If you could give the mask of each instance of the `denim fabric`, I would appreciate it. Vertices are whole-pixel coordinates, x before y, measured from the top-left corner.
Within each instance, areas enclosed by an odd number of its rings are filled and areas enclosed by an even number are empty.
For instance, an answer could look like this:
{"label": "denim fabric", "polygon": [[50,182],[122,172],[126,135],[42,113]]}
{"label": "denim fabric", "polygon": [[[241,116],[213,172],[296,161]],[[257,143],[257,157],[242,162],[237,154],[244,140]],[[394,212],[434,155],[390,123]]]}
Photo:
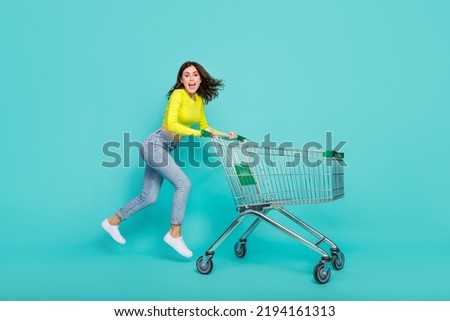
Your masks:
{"label": "denim fabric", "polygon": [[141,155],[146,162],[143,189],[139,196],[133,199],[118,211],[117,214],[123,221],[141,209],[154,203],[158,196],[162,182],[165,178],[174,186],[175,190],[172,203],[171,220],[171,224],[178,225],[182,224],[185,212],[188,195],[191,187],[190,181],[181,169],[175,162],[170,153],[176,147],[176,143],[168,134],[160,129],[146,138],[141,151]]}

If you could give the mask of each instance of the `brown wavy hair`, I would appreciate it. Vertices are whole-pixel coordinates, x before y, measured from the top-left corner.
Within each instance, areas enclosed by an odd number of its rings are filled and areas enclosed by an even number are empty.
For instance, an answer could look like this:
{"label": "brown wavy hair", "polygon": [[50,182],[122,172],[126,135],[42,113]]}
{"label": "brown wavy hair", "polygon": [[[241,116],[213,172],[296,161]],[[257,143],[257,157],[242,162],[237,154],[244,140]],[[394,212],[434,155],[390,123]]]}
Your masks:
{"label": "brown wavy hair", "polygon": [[223,89],[224,86],[222,80],[219,80],[212,77],[201,64],[191,61],[187,61],[182,64],[179,70],[177,75],[177,79],[175,84],[170,90],[167,95],[169,98],[175,89],[185,88],[182,82],[181,84],[181,79],[183,71],[187,68],[193,66],[196,68],[200,75],[202,81],[201,82],[198,90],[197,91],[198,95],[200,95],[206,104],[208,103],[217,97],[219,93],[219,90]]}

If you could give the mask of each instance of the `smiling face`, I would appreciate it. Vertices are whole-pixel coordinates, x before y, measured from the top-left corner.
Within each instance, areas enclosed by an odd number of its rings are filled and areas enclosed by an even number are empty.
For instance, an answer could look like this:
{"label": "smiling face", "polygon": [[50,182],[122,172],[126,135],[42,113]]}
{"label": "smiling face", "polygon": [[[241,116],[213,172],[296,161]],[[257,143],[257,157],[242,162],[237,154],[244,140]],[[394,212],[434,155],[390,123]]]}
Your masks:
{"label": "smiling face", "polygon": [[190,66],[183,70],[182,75],[181,73],[180,81],[184,86],[186,91],[193,97],[194,95],[197,91],[199,87],[202,80],[200,75],[195,66]]}

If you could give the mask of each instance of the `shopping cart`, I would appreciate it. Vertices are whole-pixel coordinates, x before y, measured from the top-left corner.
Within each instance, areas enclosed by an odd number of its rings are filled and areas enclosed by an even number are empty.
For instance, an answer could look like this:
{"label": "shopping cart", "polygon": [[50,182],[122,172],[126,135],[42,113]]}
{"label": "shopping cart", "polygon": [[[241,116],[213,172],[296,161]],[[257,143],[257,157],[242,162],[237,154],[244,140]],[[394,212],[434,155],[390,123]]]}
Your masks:
{"label": "shopping cart", "polygon": [[[343,154],[335,151],[329,151],[276,147],[266,147],[238,136],[238,140],[230,140],[225,136],[213,136],[212,138],[217,156],[220,158],[239,214],[224,232],[196,262],[197,270],[202,274],[209,274],[213,268],[213,258],[216,249],[245,218],[252,216],[256,218],[234,246],[235,255],[240,258],[245,257],[247,250],[247,239],[261,221],[265,221],[321,255],[319,262],[314,268],[313,273],[315,280],[321,284],[328,282],[331,275],[330,264],[335,270],[340,270],[344,267],[345,257],[334,242],[284,208],[288,205],[299,205],[332,201],[344,197],[344,165]],[[276,210],[304,229],[308,235],[315,237],[312,241],[294,232],[268,216],[272,210]],[[324,243],[329,246],[330,254],[321,247]]]}

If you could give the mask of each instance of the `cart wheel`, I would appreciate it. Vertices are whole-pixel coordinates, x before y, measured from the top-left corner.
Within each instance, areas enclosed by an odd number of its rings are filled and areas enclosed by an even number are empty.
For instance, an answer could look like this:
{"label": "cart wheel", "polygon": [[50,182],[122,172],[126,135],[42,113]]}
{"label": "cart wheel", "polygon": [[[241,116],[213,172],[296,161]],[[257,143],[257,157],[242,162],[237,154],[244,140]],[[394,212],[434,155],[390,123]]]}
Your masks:
{"label": "cart wheel", "polygon": [[243,258],[246,254],[246,243],[244,242],[236,242],[234,246],[234,251],[235,255],[239,258]]}
{"label": "cart wheel", "polygon": [[203,256],[202,256],[200,257],[199,257],[196,263],[196,265],[197,269],[200,273],[205,275],[210,273],[212,271],[213,267],[213,262],[211,258],[209,258],[204,266],[202,264],[203,260]]}
{"label": "cart wheel", "polygon": [[332,266],[337,270],[341,270],[344,266],[345,261],[345,257],[343,253],[339,251],[340,252],[332,253],[332,257],[331,262]]}
{"label": "cart wheel", "polygon": [[331,270],[329,268],[327,272],[324,272],[324,267],[325,267],[323,262],[320,262],[315,266],[313,274],[316,281],[321,284],[324,284],[328,282],[330,278],[331,274]]}

